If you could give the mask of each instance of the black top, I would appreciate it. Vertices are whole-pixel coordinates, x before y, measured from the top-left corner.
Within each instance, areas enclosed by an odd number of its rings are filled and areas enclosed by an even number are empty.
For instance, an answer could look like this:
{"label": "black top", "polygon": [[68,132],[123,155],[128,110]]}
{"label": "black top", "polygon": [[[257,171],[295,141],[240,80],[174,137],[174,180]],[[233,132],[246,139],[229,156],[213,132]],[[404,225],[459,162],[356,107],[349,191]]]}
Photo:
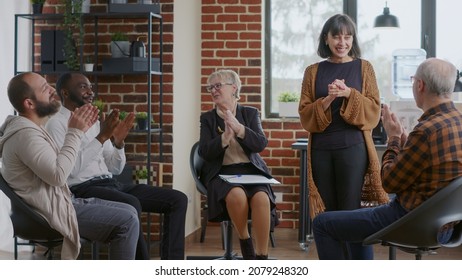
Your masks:
{"label": "black top", "polygon": [[[346,123],[340,115],[340,110],[345,98],[339,97],[334,100],[331,105],[332,123],[321,133],[313,133],[312,142],[312,149],[331,150],[346,148],[364,142],[364,138],[362,133],[356,126]],[[361,91],[362,87],[361,64],[360,58],[346,63],[332,63],[328,61],[320,62],[316,78],[315,93],[316,99],[328,96],[328,84],[332,83],[335,79],[344,79],[347,86]]]}

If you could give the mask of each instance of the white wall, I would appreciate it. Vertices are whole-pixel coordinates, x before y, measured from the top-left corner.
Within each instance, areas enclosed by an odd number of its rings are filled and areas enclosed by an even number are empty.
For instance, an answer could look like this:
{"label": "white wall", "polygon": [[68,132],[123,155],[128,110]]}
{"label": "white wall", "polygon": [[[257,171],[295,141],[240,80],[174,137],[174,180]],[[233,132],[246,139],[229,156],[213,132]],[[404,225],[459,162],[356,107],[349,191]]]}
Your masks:
{"label": "white wall", "polygon": [[[21,13],[29,13],[30,5],[29,0],[18,0],[16,1],[2,1],[2,7],[0,10],[0,38],[2,38],[0,45],[0,59],[1,63],[0,72],[0,125],[4,123],[5,116],[14,113],[7,96],[7,84],[14,74],[14,15]],[[0,190],[0,250],[5,251],[13,251],[13,231],[9,215],[10,204],[8,199]]]}
{"label": "white wall", "polygon": [[[2,38],[0,46],[0,59],[2,67],[0,67],[0,87],[1,91],[0,98],[0,124],[2,123],[7,115],[13,113],[13,110],[9,102],[6,91],[8,82],[14,76],[14,38],[15,14],[25,13],[29,13],[30,9],[30,4],[29,0],[19,0],[15,1],[2,1],[2,7],[0,10],[0,25],[2,26],[0,30],[0,38]],[[21,47],[26,47],[25,52],[30,47],[27,45],[21,45]],[[22,33],[27,35],[29,34],[22,29]],[[28,27],[21,25],[21,28]]]}
{"label": "white wall", "polygon": [[201,12],[201,0],[174,0],[174,25],[173,30],[174,38],[173,55],[174,59],[173,68],[173,112],[174,116],[173,123],[173,184],[174,188],[184,192],[188,197],[188,210],[186,220],[186,236],[200,227],[200,197],[195,187],[189,167],[189,156],[192,145],[199,139],[200,95],[201,90],[200,77],[201,38],[200,34]]}

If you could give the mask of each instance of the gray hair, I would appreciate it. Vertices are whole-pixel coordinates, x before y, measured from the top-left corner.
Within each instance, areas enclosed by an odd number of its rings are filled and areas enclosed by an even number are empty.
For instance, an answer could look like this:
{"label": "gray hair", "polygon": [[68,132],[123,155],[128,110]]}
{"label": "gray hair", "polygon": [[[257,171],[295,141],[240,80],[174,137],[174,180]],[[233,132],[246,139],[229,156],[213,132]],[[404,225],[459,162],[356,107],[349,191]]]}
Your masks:
{"label": "gray hair", "polygon": [[229,69],[223,69],[216,71],[209,75],[208,80],[207,78],[207,83],[210,84],[211,80],[215,79],[216,78],[220,79],[222,83],[231,83],[235,85],[236,85],[237,89],[235,93],[235,95],[236,99],[240,99],[241,81],[238,74],[234,71]]}
{"label": "gray hair", "polygon": [[457,76],[457,70],[455,66],[451,63],[447,61],[441,59],[433,58],[429,58],[419,65],[416,72],[416,76],[424,81],[430,93],[433,93],[439,96],[449,97],[454,90],[455,83]]}

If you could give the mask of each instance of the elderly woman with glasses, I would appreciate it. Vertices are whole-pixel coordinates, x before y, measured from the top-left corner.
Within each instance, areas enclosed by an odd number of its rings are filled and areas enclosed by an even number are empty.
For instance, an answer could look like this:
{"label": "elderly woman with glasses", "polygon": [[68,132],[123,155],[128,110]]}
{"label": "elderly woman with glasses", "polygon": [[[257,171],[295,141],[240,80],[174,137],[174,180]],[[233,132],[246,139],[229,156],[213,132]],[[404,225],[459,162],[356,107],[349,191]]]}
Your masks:
{"label": "elderly woman with glasses", "polygon": [[[259,154],[264,150],[268,142],[262,128],[258,110],[252,107],[240,105],[238,101],[240,97],[241,82],[237,73],[231,70],[219,70],[209,75],[207,90],[211,95],[216,108],[202,114],[200,118],[200,136],[199,153],[206,162],[202,170],[201,179],[208,190],[209,221],[231,220],[239,236],[242,255],[244,259],[268,259],[268,251],[269,233],[272,225],[278,222],[274,214],[272,219],[271,211],[275,209],[275,196],[269,184],[243,184],[229,183],[218,176],[223,175],[257,174],[270,177],[268,168]],[[249,232],[248,225],[249,215],[252,221],[252,230],[255,240],[255,249]]]}

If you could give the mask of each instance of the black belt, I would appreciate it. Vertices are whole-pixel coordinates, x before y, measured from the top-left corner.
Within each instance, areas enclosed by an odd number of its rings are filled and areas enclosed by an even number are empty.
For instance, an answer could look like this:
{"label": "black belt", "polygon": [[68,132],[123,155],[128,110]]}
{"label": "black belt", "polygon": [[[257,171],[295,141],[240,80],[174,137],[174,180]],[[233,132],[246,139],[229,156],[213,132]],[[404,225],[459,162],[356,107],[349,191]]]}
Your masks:
{"label": "black belt", "polygon": [[98,181],[104,181],[102,180],[112,179],[112,176],[110,175],[103,175],[94,177],[93,178],[79,184],[75,185],[74,185],[70,187],[71,191],[74,189],[74,190],[80,187],[92,185],[94,183]]}
{"label": "black belt", "polygon": [[86,182],[93,181],[101,180],[111,178],[113,177],[110,175],[100,175],[102,176],[97,176],[92,178],[92,179],[86,181]]}

